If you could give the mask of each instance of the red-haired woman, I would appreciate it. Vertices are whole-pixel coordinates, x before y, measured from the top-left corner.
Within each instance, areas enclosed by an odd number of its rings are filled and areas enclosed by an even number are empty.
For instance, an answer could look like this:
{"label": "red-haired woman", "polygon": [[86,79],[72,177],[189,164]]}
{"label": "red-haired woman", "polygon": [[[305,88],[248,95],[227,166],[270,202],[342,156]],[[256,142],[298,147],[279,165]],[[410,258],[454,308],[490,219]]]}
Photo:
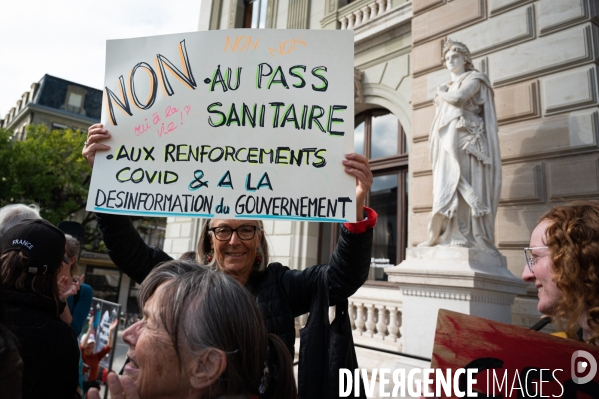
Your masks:
{"label": "red-haired woman", "polygon": [[559,335],[593,344],[599,344],[599,201],[577,201],[561,206],[556,206],[544,214],[531,236],[530,247],[524,249],[527,263],[522,275],[524,281],[533,282],[537,288],[539,297],[538,310],[542,313],[551,317],[564,332]]}

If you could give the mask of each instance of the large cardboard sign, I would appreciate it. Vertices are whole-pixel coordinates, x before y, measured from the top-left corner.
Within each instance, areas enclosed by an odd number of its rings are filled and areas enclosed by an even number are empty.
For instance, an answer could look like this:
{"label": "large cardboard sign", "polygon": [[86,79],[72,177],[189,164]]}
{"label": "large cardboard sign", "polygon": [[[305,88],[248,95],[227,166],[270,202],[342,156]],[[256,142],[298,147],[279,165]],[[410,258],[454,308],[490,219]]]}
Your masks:
{"label": "large cardboard sign", "polygon": [[[579,341],[561,338],[523,328],[440,309],[438,319],[431,367],[445,371],[450,368],[452,376],[457,369],[479,369],[475,374],[476,382],[473,387],[479,398],[539,398],[543,397],[564,398],[599,398],[599,376],[597,372],[597,361],[599,357],[599,348]],[[462,392],[466,392],[466,374],[460,374],[459,383]],[[440,395],[442,397],[457,397]]]}
{"label": "large cardboard sign", "polygon": [[345,154],[353,151],[354,112],[353,107],[353,31],[271,30],[221,30],[108,41],[102,122],[113,136],[107,143],[112,149],[96,156],[87,205],[89,211],[149,216],[169,216],[330,221],[355,221],[355,179],[345,173],[341,162]]}

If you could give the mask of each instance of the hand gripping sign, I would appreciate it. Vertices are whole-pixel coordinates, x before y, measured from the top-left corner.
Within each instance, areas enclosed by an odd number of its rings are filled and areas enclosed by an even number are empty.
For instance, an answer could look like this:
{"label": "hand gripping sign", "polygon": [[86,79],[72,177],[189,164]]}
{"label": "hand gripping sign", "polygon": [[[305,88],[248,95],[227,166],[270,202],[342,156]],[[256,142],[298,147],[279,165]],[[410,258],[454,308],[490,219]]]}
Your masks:
{"label": "hand gripping sign", "polygon": [[86,210],[131,215],[339,221],[355,221],[355,179],[344,172],[341,162],[345,154],[353,151],[353,31],[270,30],[221,30],[108,41],[102,121],[113,137],[106,142],[112,149],[96,157]]}

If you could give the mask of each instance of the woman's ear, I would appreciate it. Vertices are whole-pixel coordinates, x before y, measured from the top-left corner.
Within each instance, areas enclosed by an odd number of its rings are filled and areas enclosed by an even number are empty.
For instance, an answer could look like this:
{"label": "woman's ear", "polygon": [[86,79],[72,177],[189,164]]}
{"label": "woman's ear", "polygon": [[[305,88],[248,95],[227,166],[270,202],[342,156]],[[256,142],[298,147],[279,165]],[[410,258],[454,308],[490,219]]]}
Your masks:
{"label": "woman's ear", "polygon": [[204,389],[214,384],[225,370],[227,365],[226,354],[221,350],[214,348],[209,348],[193,359],[190,365],[190,383],[193,389]]}
{"label": "woman's ear", "polygon": [[263,237],[263,233],[264,234],[262,229],[261,228],[258,232],[258,246],[260,247]]}

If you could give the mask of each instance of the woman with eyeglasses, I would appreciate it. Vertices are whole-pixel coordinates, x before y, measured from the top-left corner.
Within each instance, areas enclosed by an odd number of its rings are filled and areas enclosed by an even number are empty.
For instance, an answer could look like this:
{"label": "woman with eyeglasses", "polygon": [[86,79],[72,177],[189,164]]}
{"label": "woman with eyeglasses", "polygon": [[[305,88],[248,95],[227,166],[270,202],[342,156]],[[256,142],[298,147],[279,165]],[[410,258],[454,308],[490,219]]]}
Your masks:
{"label": "woman with eyeglasses", "polygon": [[[326,301],[333,306],[351,296],[366,281],[370,266],[373,227],[376,223],[377,215],[373,210],[364,206],[373,178],[367,158],[361,155],[353,153],[346,155],[343,165],[345,172],[356,178],[356,201],[357,223],[346,223],[342,226],[337,246],[328,264],[319,265],[302,270],[292,270],[278,263],[269,264],[269,248],[262,221],[255,220],[212,219],[204,222],[197,247],[196,262],[212,266],[228,274],[248,289],[261,311],[268,332],[278,335],[285,343],[292,357],[295,353],[295,325],[294,318],[311,311],[313,301]],[[147,246],[140,237],[127,216],[96,213],[97,220],[110,256],[114,264],[140,284],[160,262],[171,260],[170,256],[158,248]],[[301,341],[301,353],[309,353],[313,364],[323,364],[329,355],[321,349],[320,343],[326,338],[318,335],[323,331],[320,320],[301,334],[309,339]],[[97,151],[107,151],[110,147],[102,142],[111,136],[100,123],[89,127],[86,144],[82,153],[92,168]],[[304,386],[318,377],[312,367],[302,365],[302,356],[300,356],[299,373],[299,394],[301,398]],[[321,281],[327,278],[327,291],[323,292]],[[313,360],[322,357],[322,363]]]}
{"label": "woman with eyeglasses", "polygon": [[599,201],[578,201],[555,207],[545,213],[531,235],[530,247],[524,249],[527,266],[521,275],[524,281],[533,282],[538,290],[539,302],[537,308],[543,314],[551,317],[564,332],[558,335],[595,344],[599,344]]}

